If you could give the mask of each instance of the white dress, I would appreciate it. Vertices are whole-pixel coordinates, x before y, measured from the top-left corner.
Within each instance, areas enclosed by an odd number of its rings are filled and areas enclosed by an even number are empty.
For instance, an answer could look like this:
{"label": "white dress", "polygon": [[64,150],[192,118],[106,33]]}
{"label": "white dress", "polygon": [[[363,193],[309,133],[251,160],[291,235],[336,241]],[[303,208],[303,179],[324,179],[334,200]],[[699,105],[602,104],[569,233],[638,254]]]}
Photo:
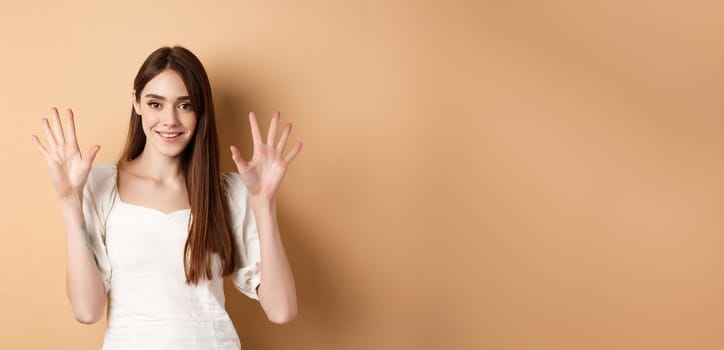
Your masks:
{"label": "white dress", "polygon": [[[240,349],[240,340],[225,309],[225,300],[218,258],[216,256],[213,280],[201,280],[197,286],[185,284],[183,254],[191,214],[189,209],[168,213],[122,202],[117,190],[117,165],[108,163],[94,165],[89,175],[84,191],[83,211],[94,255],[102,274],[106,290],[109,294],[108,323],[103,346],[103,350],[156,349],[182,350],[187,349]],[[248,202],[246,188],[238,173],[224,173],[221,178],[229,184],[228,199],[240,267],[233,273],[232,280],[236,288],[249,297],[258,300],[256,289],[260,281],[260,250],[255,220]]]}

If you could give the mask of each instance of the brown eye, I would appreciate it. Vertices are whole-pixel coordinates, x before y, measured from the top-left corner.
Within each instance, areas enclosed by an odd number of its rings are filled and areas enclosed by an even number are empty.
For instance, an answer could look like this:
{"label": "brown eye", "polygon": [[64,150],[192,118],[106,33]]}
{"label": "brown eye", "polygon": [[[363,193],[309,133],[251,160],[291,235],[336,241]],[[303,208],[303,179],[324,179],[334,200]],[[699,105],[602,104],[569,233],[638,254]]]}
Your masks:
{"label": "brown eye", "polygon": [[155,109],[160,107],[160,104],[156,102],[150,102],[149,101],[148,106],[150,106],[150,107]]}

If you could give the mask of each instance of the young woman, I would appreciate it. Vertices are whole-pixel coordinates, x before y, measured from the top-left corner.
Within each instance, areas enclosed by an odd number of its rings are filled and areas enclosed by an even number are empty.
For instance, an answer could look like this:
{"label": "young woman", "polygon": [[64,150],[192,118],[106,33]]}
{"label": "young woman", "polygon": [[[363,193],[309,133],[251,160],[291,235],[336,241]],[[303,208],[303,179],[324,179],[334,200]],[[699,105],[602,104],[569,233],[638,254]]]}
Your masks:
{"label": "young woman", "polygon": [[47,138],[47,147],[33,134],[32,141],[46,161],[57,193],[67,232],[67,292],[75,318],[81,323],[92,324],[101,319],[108,302],[108,324],[103,349],[240,349],[239,338],[224,307],[223,276],[230,275],[236,288],[248,296],[258,300],[270,321],[281,324],[296,318],[297,306],[294,279],[283,247],[276,216],[275,194],[290,163],[302,149],[300,141],[284,156],[292,124],[286,124],[277,143],[278,112],[273,115],[266,140],[262,139],[254,113],[249,114],[254,151],[252,159],[246,162],[234,146],[229,150],[238,172],[220,174],[215,118],[209,81],[201,62],[187,49],[178,46],[158,48],[145,60],[134,81],[129,132],[126,147],[117,163],[91,165],[101,146],[93,146],[83,157],[78,147],[72,110],[68,110],[64,126],[57,110],[53,107],[51,121],[43,117],[41,122]]}

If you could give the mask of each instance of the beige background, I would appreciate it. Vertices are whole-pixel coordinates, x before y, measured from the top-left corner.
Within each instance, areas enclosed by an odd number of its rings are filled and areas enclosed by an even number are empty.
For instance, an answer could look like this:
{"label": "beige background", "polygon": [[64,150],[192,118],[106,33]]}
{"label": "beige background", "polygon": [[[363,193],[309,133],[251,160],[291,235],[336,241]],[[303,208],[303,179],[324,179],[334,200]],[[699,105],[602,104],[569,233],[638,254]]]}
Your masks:
{"label": "beige background", "polygon": [[0,138],[2,241],[0,260],[0,349],[100,349],[105,322],[88,327],[74,322],[65,293],[65,235],[45,165],[30,142],[30,134],[41,132],[39,120],[51,106],[74,106],[83,150],[100,143],[99,162],[115,161],[123,145],[130,108],[131,82],[144,57],[161,45],[182,44],[198,54],[209,72],[221,121],[224,168],[230,170],[229,143],[242,146],[247,157],[251,151],[246,113],[256,111],[266,127],[272,111],[281,110],[283,120],[294,122],[293,139],[306,142],[279,192],[280,223],[298,284],[300,317],[288,326],[267,323],[259,307],[227,286],[227,306],[247,349],[724,349],[723,180],[724,5],[718,1],[617,1],[208,1],[86,1],[4,2],[0,11],[2,134]]}

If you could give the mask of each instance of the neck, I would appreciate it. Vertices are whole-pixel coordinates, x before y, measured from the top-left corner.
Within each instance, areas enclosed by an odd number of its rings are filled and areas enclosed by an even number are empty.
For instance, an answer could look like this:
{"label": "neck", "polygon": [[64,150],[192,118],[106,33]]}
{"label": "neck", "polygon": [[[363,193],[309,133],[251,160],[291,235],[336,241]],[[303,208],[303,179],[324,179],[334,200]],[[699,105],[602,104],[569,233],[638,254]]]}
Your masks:
{"label": "neck", "polygon": [[155,180],[160,183],[174,182],[184,177],[181,166],[181,156],[171,157],[155,152],[149,152],[147,147],[137,158],[133,160],[137,172],[141,175]]}

